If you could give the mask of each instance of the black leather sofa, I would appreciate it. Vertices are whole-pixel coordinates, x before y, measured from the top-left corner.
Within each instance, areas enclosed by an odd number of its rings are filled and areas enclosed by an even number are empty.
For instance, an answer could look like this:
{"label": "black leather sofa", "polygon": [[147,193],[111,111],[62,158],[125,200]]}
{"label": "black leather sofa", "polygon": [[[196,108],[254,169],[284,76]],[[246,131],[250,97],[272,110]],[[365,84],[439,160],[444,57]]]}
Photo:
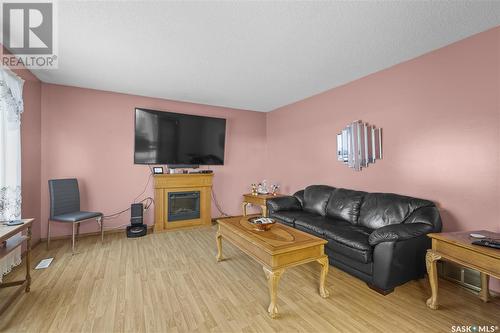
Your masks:
{"label": "black leather sofa", "polygon": [[383,294],[389,294],[396,287],[410,280],[425,277],[425,254],[431,243],[426,234],[432,232],[440,232],[442,227],[439,211],[433,202],[426,200],[388,193],[369,193],[321,185],[313,185],[290,196],[277,197],[267,201],[269,216],[284,224],[328,240],[325,250],[331,264],[363,280],[373,289]]}

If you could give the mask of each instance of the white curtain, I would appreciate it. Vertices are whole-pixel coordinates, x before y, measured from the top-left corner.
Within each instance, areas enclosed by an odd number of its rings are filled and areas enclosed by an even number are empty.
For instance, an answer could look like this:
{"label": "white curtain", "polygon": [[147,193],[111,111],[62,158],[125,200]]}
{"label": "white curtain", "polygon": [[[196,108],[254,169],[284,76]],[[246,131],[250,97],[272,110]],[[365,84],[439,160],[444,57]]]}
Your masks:
{"label": "white curtain", "polygon": [[[21,218],[21,114],[23,110],[22,90],[24,81],[7,68],[2,67],[0,70],[0,221],[16,220]],[[21,249],[19,246],[16,250],[0,260],[0,282],[2,282],[3,275],[9,273],[14,266],[21,264]]]}

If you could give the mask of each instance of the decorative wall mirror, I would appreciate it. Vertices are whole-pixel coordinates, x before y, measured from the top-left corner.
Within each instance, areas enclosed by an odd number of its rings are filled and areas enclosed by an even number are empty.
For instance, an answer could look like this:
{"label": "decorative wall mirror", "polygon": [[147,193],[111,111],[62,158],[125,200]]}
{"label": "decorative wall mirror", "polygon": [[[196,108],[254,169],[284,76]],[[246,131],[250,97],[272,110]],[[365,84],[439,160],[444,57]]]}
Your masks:
{"label": "decorative wall mirror", "polygon": [[382,129],[378,129],[373,126],[359,120],[350,124],[337,135],[337,159],[356,171],[360,171],[363,167],[367,167],[371,163],[375,163],[375,159],[382,159]]}

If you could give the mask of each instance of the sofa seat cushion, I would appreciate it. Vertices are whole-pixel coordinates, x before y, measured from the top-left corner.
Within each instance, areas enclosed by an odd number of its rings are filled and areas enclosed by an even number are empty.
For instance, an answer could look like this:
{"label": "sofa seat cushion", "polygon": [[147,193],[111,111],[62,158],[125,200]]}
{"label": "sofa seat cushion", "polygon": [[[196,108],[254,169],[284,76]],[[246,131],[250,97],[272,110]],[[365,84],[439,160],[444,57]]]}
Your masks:
{"label": "sofa seat cushion", "polygon": [[293,227],[296,219],[299,218],[313,216],[312,214],[307,212],[301,211],[278,211],[270,214],[270,217],[278,219],[278,222],[288,225]]}
{"label": "sofa seat cushion", "polygon": [[373,259],[373,247],[371,247],[368,240],[372,230],[364,227],[354,226],[351,225],[347,226],[332,226],[328,225],[324,230],[325,237],[328,241],[326,246],[332,250],[352,259],[362,263],[370,263]]}
{"label": "sofa seat cushion", "polygon": [[374,264],[373,262],[365,263],[361,262],[357,260],[352,260],[352,258],[341,254],[337,251],[332,251],[329,247],[325,247],[325,252],[329,257],[331,264],[344,270],[356,276],[358,276],[355,271],[359,271],[363,273],[362,275],[366,275],[371,276],[373,275],[373,268]]}
{"label": "sofa seat cushion", "polygon": [[295,220],[295,228],[302,231],[309,233],[318,237],[324,238],[323,230],[326,222],[326,218],[319,216],[310,214],[310,216],[304,217],[299,218]]}
{"label": "sofa seat cushion", "polygon": [[310,216],[297,218],[295,221],[295,227],[300,230],[307,232],[312,233],[318,237],[325,238],[325,231],[328,227],[341,226],[349,226],[350,223],[341,220],[337,220],[326,217],[319,216],[310,214]]}

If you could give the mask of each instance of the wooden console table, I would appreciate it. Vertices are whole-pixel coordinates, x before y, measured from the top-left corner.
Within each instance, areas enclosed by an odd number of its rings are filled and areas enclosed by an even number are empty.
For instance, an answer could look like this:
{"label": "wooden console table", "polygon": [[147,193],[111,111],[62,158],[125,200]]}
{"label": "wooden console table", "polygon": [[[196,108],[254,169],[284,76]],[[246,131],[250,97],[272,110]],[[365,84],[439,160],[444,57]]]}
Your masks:
{"label": "wooden console table", "polygon": [[500,279],[500,250],[492,248],[475,245],[471,243],[474,239],[469,234],[474,233],[481,234],[489,238],[500,239],[500,234],[482,230],[478,231],[435,233],[427,235],[432,239],[432,249],[427,250],[426,259],[426,263],[432,295],[427,301],[427,306],[434,310],[438,308],[438,282],[436,260],[444,260],[453,262],[462,266],[476,270],[480,272],[481,284],[480,299],[486,302],[489,300],[489,275]]}
{"label": "wooden console table", "polygon": [[262,215],[266,217],[268,216],[267,207],[267,200],[281,196],[280,194],[273,195],[271,194],[257,194],[255,195],[250,193],[248,194],[244,194],[243,197],[242,209],[243,211],[243,216],[247,215],[247,209],[248,204],[251,204],[256,205],[261,207],[262,211]]}
{"label": "wooden console table", "polygon": [[[20,286],[18,291],[11,295],[0,308],[0,314],[2,314],[18,295],[20,291],[24,288],[25,292],[29,292],[31,283],[30,267],[31,251],[31,237],[32,233],[31,230],[34,219],[23,219],[23,224],[15,226],[7,226],[0,223],[0,245],[6,240],[6,246],[0,248],[0,260],[6,256],[21,245],[26,240],[26,275],[24,280],[15,281],[0,283],[0,288]],[[27,232],[23,235],[17,235],[23,231]]]}

